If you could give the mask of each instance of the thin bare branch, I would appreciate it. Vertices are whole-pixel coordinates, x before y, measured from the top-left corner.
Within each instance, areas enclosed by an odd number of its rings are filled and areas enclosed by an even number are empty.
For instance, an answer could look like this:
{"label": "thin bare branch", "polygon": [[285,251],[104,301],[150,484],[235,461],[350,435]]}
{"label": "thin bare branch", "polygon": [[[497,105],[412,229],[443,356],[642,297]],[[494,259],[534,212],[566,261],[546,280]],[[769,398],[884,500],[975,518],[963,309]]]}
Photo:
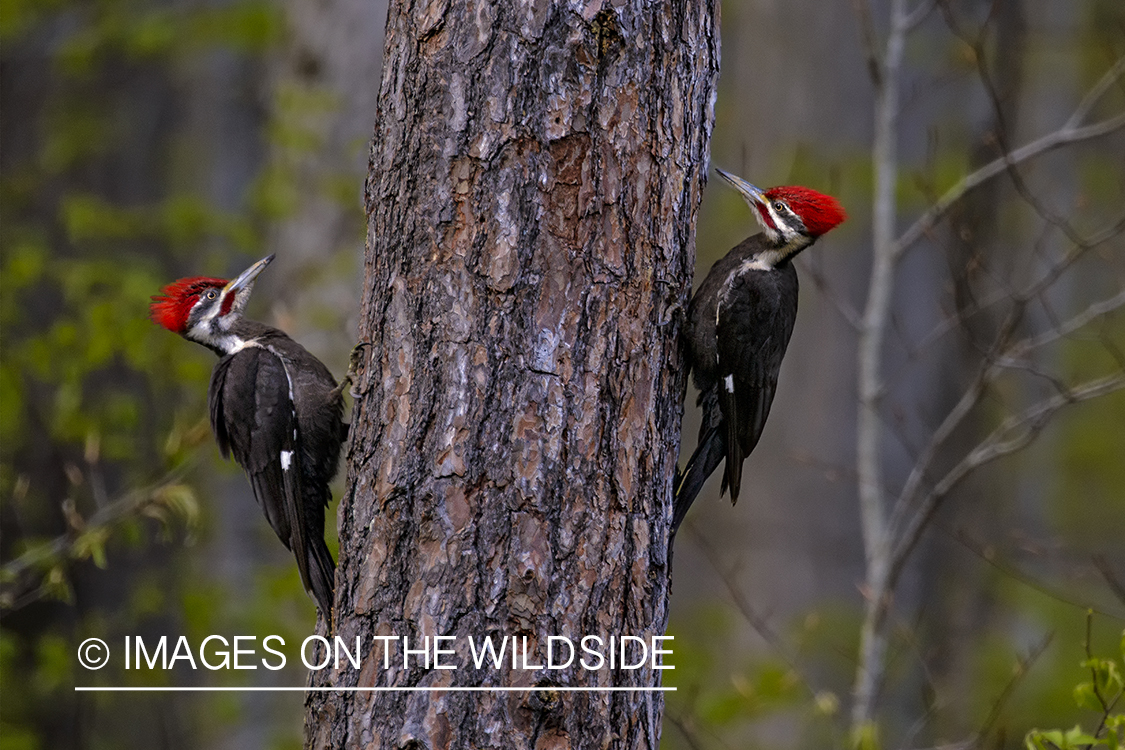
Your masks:
{"label": "thin bare branch", "polygon": [[1084,646],[1086,658],[1090,665],[1092,691],[1102,709],[1102,716],[1093,736],[1098,738],[1104,729],[1106,721],[1114,706],[1121,697],[1120,689],[1114,697],[1110,699],[1102,693],[1094,656],[1092,646],[1093,612],[1087,612],[1085,641]]}
{"label": "thin bare branch", "polygon": [[991,368],[986,364],[979,371],[956,405],[952,408],[932,435],[929,443],[915,462],[897,501],[889,525],[893,530],[904,526],[912,510],[911,499],[915,497],[923,483],[939,450],[979,402],[986,389]]}
{"label": "thin bare branch", "polygon": [[[1034,297],[1039,298],[1081,256],[1077,253],[1070,253],[1046,270],[1043,276],[1023,289],[1014,290],[997,281],[1001,288],[982,298],[965,305],[955,313],[950,313],[939,322],[911,348],[905,361],[884,379],[884,389],[891,389],[910,373],[910,367],[916,356],[956,329],[973,316],[987,311],[1000,303],[1015,300],[1029,300]],[[1109,226],[1087,237],[1084,244],[1091,249],[1125,232],[1125,213]],[[1082,314],[1085,323],[1093,322],[1097,317],[1094,313],[1100,311],[1107,314],[1120,306],[1107,299],[1087,311],[1090,315],[1088,319]],[[1026,342],[1017,342],[1011,346],[1010,354],[1020,353],[1017,348],[1026,346]],[[1039,346],[1051,343],[1047,338],[1051,332],[1045,332],[1042,340],[1034,345]],[[1065,331],[1062,335],[1068,335],[1081,326],[1075,318],[1073,329]],[[1071,328],[1068,323],[1061,324]]]}
{"label": "thin bare branch", "polygon": [[1064,126],[1072,128],[1076,127],[1085,120],[1091,110],[1109,89],[1125,72],[1125,56],[1121,56],[1106,72],[1085,96]]}
{"label": "thin bare branch", "polygon": [[1041,278],[1023,291],[1017,298],[1027,300],[1038,296],[1053,284],[1082,256],[1099,245],[1125,232],[1125,213],[1111,226],[1084,239],[1069,253],[1049,268]]}
{"label": "thin bare branch", "polygon": [[42,597],[45,591],[41,584],[30,585],[24,580],[33,570],[47,566],[56,561],[72,561],[84,535],[112,528],[126,519],[143,515],[154,503],[159,503],[164,492],[179,483],[196,461],[192,458],[167,473],[164,477],[145,487],[129,491],[117,498],[106,502],[87,519],[81,519],[71,505],[63,505],[74,520],[70,531],[33,547],[0,567],[0,579],[6,582],[0,595],[0,608],[15,610]]}
{"label": "thin bare branch", "polygon": [[1118,615],[1093,606],[1086,602],[1078,601],[1052,589],[1043,583],[1013,566],[1004,564],[978,540],[972,538],[966,530],[962,529],[953,530],[945,529],[947,534],[967,550],[1004,576],[1036,592],[1049,599],[1082,611],[1092,610],[1107,617],[1120,619]]}
{"label": "thin bare branch", "polygon": [[1030,207],[1041,217],[1050,224],[1058,228],[1079,248],[1086,249],[1078,232],[1064,217],[1048,208],[1031,189],[1024,179],[1022,174],[1010,158],[1011,148],[1007,138],[1008,128],[1000,94],[987,65],[982,35],[973,45],[979,78],[989,98],[998,126],[993,135],[1001,157],[1004,158],[1006,170],[1017,192]]}
{"label": "thin bare branch", "polygon": [[691,750],[703,750],[703,746],[699,741],[694,732],[687,724],[684,720],[670,711],[665,710],[664,719],[678,730],[686,743]]}
{"label": "thin bare branch", "polygon": [[1026,655],[1018,658],[1016,668],[1000,694],[994,702],[988,714],[977,733],[976,743],[977,747],[991,732],[1002,715],[1002,710],[1015,690],[1053,641],[1054,632],[1045,635],[1041,641],[1030,648]]}
{"label": "thin bare branch", "polygon": [[698,530],[694,524],[689,522],[686,526],[693,541],[702,552],[713,569],[719,577],[736,607],[753,630],[797,672],[795,658],[789,651],[778,635],[748,601],[737,584],[722,566],[712,545]]}
{"label": "thin bare branch", "polygon": [[[868,0],[854,0],[864,33],[868,63],[874,67],[875,103],[873,226],[873,262],[867,297],[859,330],[857,383],[859,396],[856,443],[856,473],[867,566],[864,592],[866,603],[853,696],[851,730],[858,737],[873,723],[875,695],[884,673],[892,595],[907,560],[936,511],[953,488],[971,472],[1032,442],[1062,407],[1125,388],[1125,370],[1072,388],[1019,360],[1019,355],[1069,335],[1125,303],[1115,297],[1094,305],[1070,319],[1051,318],[1049,330],[1021,340],[1017,334],[1028,310],[1038,304],[1050,315],[1050,301],[1042,295],[1088,250],[1122,230],[1116,227],[1093,237],[1082,237],[1064,216],[1055,215],[1025,184],[1017,166],[1056,149],[1107,135],[1125,127],[1125,111],[1090,124],[1085,121],[1124,68],[1120,62],[1092,87],[1060,128],[1018,148],[1009,148],[1002,102],[986,65],[986,41],[995,24],[999,2],[993,0],[987,20],[970,35],[964,30],[947,1],[936,0],[950,27],[974,53],[980,79],[991,100],[997,123],[998,157],[961,178],[903,232],[896,235],[894,190],[898,168],[895,126],[899,113],[899,85],[903,36],[933,8],[926,3],[907,14],[904,2],[892,0],[890,28],[882,50],[878,48]],[[1022,290],[1000,275],[991,280],[1004,292],[979,307],[983,309],[1002,301],[1011,303],[992,341],[976,342],[982,357],[979,369],[954,409],[947,415],[918,456],[888,519],[880,448],[888,429],[881,401],[888,386],[881,369],[884,338],[891,324],[890,303],[895,268],[905,252],[931,231],[968,192],[1007,171],[1021,197],[1044,221],[1044,230],[1054,226],[1070,240],[1074,248],[1057,260],[1046,260],[1047,271]],[[939,477],[930,477],[939,452],[990,391],[990,384],[1012,366],[1029,370],[1033,375],[1050,379],[1058,393],[1005,418],[997,428]],[[972,742],[983,741],[987,728]]]}
{"label": "thin bare branch", "polygon": [[927,475],[940,449],[967,417],[985,394],[988,386],[996,376],[997,368],[993,353],[1007,349],[1023,315],[1024,304],[1017,301],[1009,311],[989,349],[983,353],[984,357],[972,381],[958,402],[934,432],[929,443],[915,462],[899,496],[891,515],[889,526],[892,540],[900,537],[898,532],[916,519],[915,504]]}
{"label": "thin bare branch", "polygon": [[1108,561],[1104,555],[1099,554],[1092,556],[1093,562],[1111,590],[1121,603],[1125,605],[1125,585],[1113,570]]}
{"label": "thin bare branch", "polygon": [[937,5],[937,0],[923,0],[918,7],[908,13],[905,19],[904,25],[907,32],[914,30],[919,25],[927,18]]}
{"label": "thin bare branch", "polygon": [[1082,127],[1063,127],[988,163],[963,178],[946,192],[940,199],[917,219],[896,241],[894,251],[896,260],[909,248],[936,225],[955,203],[971,190],[1006,171],[1012,166],[1017,165],[1066,145],[1096,138],[1119,130],[1125,126],[1125,112],[1102,121]]}
{"label": "thin bare branch", "polygon": [[[1045,277],[1015,294],[1009,289],[1002,289],[968,305],[954,314],[950,314],[935,325],[915,346],[916,351],[924,350],[958,327],[967,318],[988,310],[999,303],[1015,299],[1026,299],[1042,293],[1049,284],[1044,285]],[[1039,337],[1033,337],[1013,345],[1013,349],[1024,351],[1037,348],[1069,334],[1100,317],[1121,307],[1124,303],[1117,301],[1124,292],[1094,305],[1060,326],[1058,334],[1048,339],[1052,331],[1045,332]],[[1125,216],[1121,216],[1113,226],[1088,238],[1087,243],[1093,246],[1121,233],[1125,228]],[[892,382],[901,377],[900,373],[888,379]],[[1048,273],[1056,281],[1053,266]]]}
{"label": "thin bare branch", "polygon": [[1040,334],[1017,342],[1009,349],[1007,356],[1013,357],[1022,355],[1072,334],[1094,321],[1125,305],[1125,288],[1117,294],[1112,297],[1093,304],[1071,318]]}
{"label": "thin bare branch", "polygon": [[1125,388],[1125,373],[1119,373],[1085,383],[1069,390],[1033,404],[1018,414],[1008,417],[988,437],[944,475],[923,498],[898,537],[892,562],[892,580],[896,580],[903,564],[917,543],[937,508],[950,491],[974,470],[1025,447],[1033,441],[1058,411],[1067,406],[1103,396]]}
{"label": "thin bare branch", "polygon": [[812,279],[817,289],[836,309],[839,314],[855,332],[861,330],[862,322],[859,312],[846,300],[838,294],[825,276],[818,263],[810,262],[806,258],[798,258],[797,263],[804,274]]}
{"label": "thin bare branch", "polygon": [[1034,665],[1050,645],[1055,634],[1049,633],[1036,644],[1031,647],[1025,655],[1017,657],[1017,663],[1012,675],[994,701],[980,728],[971,736],[956,743],[939,745],[925,750],[970,750],[970,748],[979,748],[994,728],[1016,688],[1026,677]]}
{"label": "thin bare branch", "polygon": [[870,0],[853,0],[852,5],[860,24],[862,47],[870,78],[875,88],[880,89],[883,85],[882,61],[880,56],[878,39],[874,26],[873,15]]}

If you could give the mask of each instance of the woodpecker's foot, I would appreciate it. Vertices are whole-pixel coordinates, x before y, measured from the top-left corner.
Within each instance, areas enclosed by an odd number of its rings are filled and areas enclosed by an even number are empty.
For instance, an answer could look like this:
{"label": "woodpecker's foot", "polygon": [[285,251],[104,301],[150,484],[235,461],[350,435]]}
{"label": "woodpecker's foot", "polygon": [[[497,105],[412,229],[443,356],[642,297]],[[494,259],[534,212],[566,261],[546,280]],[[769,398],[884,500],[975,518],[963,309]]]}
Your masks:
{"label": "woodpecker's foot", "polygon": [[341,394],[346,387],[349,394],[354,398],[358,398],[362,396],[363,392],[353,387],[357,381],[360,369],[362,369],[364,362],[364,357],[363,353],[367,348],[373,345],[369,342],[359,342],[351,351],[348,369],[338,386],[336,390],[337,394]]}
{"label": "woodpecker's foot", "polygon": [[[349,366],[345,378],[349,384],[354,385],[358,382],[359,372],[364,366],[365,361],[364,359],[366,350],[373,345],[369,342],[359,342],[353,349],[350,356]],[[354,398],[358,398],[363,395],[363,392],[354,387],[349,388],[349,394]]]}
{"label": "woodpecker's foot", "polygon": [[682,309],[682,304],[678,301],[672,305],[665,309],[661,319],[657,323],[658,326],[663,326],[672,322],[675,318],[675,314]]}

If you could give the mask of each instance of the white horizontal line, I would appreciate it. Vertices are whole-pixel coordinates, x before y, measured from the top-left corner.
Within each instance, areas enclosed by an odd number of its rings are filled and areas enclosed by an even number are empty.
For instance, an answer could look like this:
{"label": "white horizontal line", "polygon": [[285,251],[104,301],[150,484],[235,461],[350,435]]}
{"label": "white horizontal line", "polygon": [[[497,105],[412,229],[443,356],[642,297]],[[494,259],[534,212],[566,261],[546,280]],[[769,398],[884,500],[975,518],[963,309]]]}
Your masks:
{"label": "white horizontal line", "polygon": [[84,686],[75,686],[75,692],[287,692],[291,691],[314,692],[517,692],[544,691],[567,692],[675,692],[677,687],[596,687],[544,686],[513,687],[507,686],[489,687],[485,686],[411,687],[317,687],[271,686],[230,687],[218,686],[170,687],[116,686],[102,687]]}

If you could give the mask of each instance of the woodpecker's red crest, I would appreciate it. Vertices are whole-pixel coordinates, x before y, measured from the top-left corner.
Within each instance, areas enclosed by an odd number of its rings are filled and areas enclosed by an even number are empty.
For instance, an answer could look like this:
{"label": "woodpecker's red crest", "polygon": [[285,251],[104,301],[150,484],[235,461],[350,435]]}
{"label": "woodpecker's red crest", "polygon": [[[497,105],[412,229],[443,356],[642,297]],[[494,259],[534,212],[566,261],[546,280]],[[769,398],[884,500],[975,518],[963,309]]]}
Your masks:
{"label": "woodpecker's red crest", "polygon": [[[782,202],[801,219],[808,234],[813,237],[820,237],[847,219],[845,211],[836,199],[809,188],[798,186],[779,186],[765,191],[762,196],[771,203]],[[769,216],[769,212],[760,202],[756,207],[763,218]]]}
{"label": "woodpecker's red crest", "polygon": [[201,296],[213,289],[217,296],[229,282],[223,279],[203,277],[192,277],[178,280],[164,287],[159,295],[152,295],[150,307],[150,318],[156,323],[171,331],[182,335],[187,331],[189,314]]}

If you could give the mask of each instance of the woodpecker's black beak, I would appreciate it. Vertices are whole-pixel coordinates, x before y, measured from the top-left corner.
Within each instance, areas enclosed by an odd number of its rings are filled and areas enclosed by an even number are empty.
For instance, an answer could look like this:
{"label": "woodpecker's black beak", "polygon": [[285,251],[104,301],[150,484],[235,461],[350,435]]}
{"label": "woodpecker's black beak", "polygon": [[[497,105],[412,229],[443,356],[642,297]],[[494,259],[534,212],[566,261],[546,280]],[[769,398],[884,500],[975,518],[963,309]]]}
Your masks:
{"label": "woodpecker's black beak", "polygon": [[234,279],[228,282],[221,292],[224,299],[229,295],[234,295],[234,302],[229,306],[228,311],[241,312],[248,300],[257,276],[271,263],[276,255],[272,254],[255,263]]}
{"label": "woodpecker's black beak", "polygon": [[739,177],[733,174],[716,167],[716,172],[740,193],[748,203],[752,206],[764,204],[766,201],[762,190]]}

